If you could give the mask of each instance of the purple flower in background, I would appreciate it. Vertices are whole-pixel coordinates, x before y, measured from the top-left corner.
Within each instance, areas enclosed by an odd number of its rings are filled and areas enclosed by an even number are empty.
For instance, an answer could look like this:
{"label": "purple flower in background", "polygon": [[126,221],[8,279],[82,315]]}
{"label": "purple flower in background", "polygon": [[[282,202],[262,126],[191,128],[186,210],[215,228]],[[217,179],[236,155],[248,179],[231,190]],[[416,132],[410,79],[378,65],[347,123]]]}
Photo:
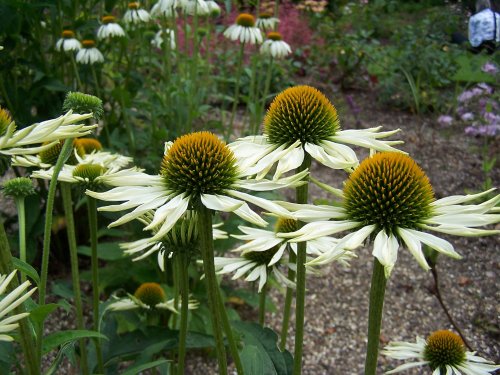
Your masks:
{"label": "purple flower in background", "polygon": [[453,119],[451,116],[447,115],[442,115],[437,118],[438,123],[442,126],[449,126],[452,124],[453,120]]}
{"label": "purple flower in background", "polygon": [[481,125],[477,126],[470,126],[465,129],[465,133],[469,135],[478,136],[495,136],[499,134],[500,134],[500,125]]}
{"label": "purple flower in background", "polygon": [[470,121],[474,120],[474,114],[470,112],[467,112],[461,115],[461,120],[464,121]]}
{"label": "purple flower in background", "polygon": [[[493,92],[493,88],[487,84],[485,83],[480,83],[476,86],[480,89],[484,90],[487,94],[491,94]],[[483,94],[483,92],[480,92],[480,94]]]}
{"label": "purple flower in background", "polygon": [[493,75],[497,74],[499,70],[495,64],[490,62],[486,62],[482,67],[481,70],[486,73],[489,74]]}
{"label": "purple flower in background", "polygon": [[465,90],[467,91],[463,91],[458,97],[458,101],[461,102],[466,102],[473,98],[476,95],[470,90]]}

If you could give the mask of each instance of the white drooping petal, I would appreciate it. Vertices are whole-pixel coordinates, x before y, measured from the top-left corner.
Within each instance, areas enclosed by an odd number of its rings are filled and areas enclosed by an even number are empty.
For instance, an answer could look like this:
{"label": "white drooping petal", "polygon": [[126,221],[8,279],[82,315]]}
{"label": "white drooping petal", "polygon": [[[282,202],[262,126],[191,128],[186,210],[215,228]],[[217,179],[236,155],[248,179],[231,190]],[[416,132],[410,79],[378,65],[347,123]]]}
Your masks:
{"label": "white drooping petal", "polygon": [[490,193],[497,188],[493,188],[486,191],[475,194],[463,195],[456,195],[442,198],[435,201],[430,205],[437,208],[442,207],[453,205],[457,205],[478,199]]}
{"label": "white drooping petal", "polygon": [[424,270],[428,271],[430,268],[426,260],[421,247],[421,242],[409,231],[405,229],[401,228],[397,228],[397,232],[403,241],[406,245],[408,249],[415,258],[419,264]]}
{"label": "white drooping petal", "polygon": [[290,211],[291,211],[295,219],[305,222],[326,221],[330,219],[341,219],[346,217],[346,212],[344,208],[327,205],[319,205],[299,204],[288,202],[282,201],[278,201],[274,202],[280,205]]}
{"label": "white drooping petal", "polygon": [[322,164],[330,168],[335,169],[346,169],[355,167],[358,163],[358,161],[350,161],[343,158],[335,157],[328,154],[322,146],[314,145],[316,144],[306,143],[305,146],[305,150],[316,160]]}
{"label": "white drooping petal", "polygon": [[296,148],[293,148],[279,159],[278,164],[276,168],[276,171],[273,177],[273,180],[280,179],[281,175],[292,170],[296,169],[302,165],[304,158],[305,153],[301,146]]}
{"label": "white drooping petal", "polygon": [[204,206],[212,210],[217,211],[228,212],[232,212],[241,207],[245,203],[241,201],[230,197],[221,195],[203,194],[201,196],[201,200]]}
{"label": "white drooping petal", "polygon": [[360,226],[360,223],[348,221],[317,221],[319,222],[314,222],[304,225],[302,228],[295,232],[283,233],[277,233],[278,237],[286,238],[290,238],[290,242],[301,242],[310,240],[324,236],[332,235],[343,231],[352,229]]}
{"label": "white drooping petal", "polygon": [[269,212],[284,218],[294,219],[293,215],[287,210],[281,206],[269,200],[234,190],[228,190],[227,193],[240,199],[244,200],[253,204]]}
{"label": "white drooping petal", "polygon": [[461,259],[462,257],[454,249],[451,243],[445,240],[435,236],[429,233],[419,231],[411,229],[407,229],[405,230],[414,236],[417,240],[446,255],[456,259]]}
{"label": "white drooping petal", "polygon": [[287,187],[295,187],[300,186],[308,182],[304,180],[310,171],[304,170],[300,172],[288,177],[272,180],[273,181],[262,179],[258,180],[250,179],[242,180],[235,183],[235,186],[255,191],[269,191]]}
{"label": "white drooping petal", "polygon": [[335,135],[328,138],[331,140],[340,143],[352,144],[370,149],[374,149],[378,151],[403,152],[391,146],[393,145],[402,144],[402,141],[381,141],[377,139],[380,138],[387,137],[396,133],[400,130],[398,129],[393,131],[379,132],[380,127],[376,128],[366,129],[355,129],[338,131]]}
{"label": "white drooping petal", "polygon": [[175,224],[184,214],[187,210],[189,205],[189,198],[183,197],[177,200],[175,205],[171,206],[169,213],[165,220],[161,225],[161,226],[152,238],[152,240],[160,240],[173,228]]}
{"label": "white drooping petal", "polygon": [[375,239],[372,253],[384,267],[385,275],[386,278],[389,278],[391,272],[397,260],[397,256],[399,245],[396,238],[392,234],[388,236],[384,230],[380,230]]}

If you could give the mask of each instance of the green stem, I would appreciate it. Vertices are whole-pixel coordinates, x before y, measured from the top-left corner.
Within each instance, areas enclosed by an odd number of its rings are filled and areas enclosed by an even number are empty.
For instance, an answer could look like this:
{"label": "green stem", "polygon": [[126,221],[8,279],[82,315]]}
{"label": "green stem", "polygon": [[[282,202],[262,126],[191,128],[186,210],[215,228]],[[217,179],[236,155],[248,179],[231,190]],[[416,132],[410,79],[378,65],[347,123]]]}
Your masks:
{"label": "green stem", "polygon": [[[266,73],[266,76],[263,95],[261,101],[259,99],[256,104],[258,111],[256,116],[256,120],[255,127],[252,131],[252,134],[256,134],[258,129],[257,128],[261,120],[262,114],[266,106],[266,100],[269,93],[272,75],[273,58],[271,55],[269,63]],[[260,82],[257,86],[260,87]]]}
{"label": "green stem", "polygon": [[[22,262],[26,262],[26,227],[25,222],[26,224],[25,205],[25,197],[19,197],[15,199],[18,214],[19,236],[19,243],[20,259]],[[20,276],[21,284],[26,280],[26,275],[21,271]]]}
{"label": "green stem", "polygon": [[[45,305],[46,292],[48,275],[50,248],[52,229],[53,210],[57,184],[58,180],[58,176],[64,164],[71,154],[73,147],[73,139],[69,138],[65,142],[56,163],[50,183],[46,204],[45,222],[44,231],[44,237],[42,253],[41,270],[39,292],[39,305]],[[44,323],[42,321],[37,330],[37,360],[39,364],[41,362],[43,334]]]}
{"label": "green stem", "polygon": [[[291,306],[293,298],[294,293],[294,289],[288,287],[286,291],[286,295],[285,299],[283,317],[282,327],[280,339],[280,343],[279,347],[281,351],[285,350],[286,346],[288,331],[289,324],[291,312]],[[294,283],[296,274],[295,271],[289,268],[287,278]],[[290,250],[289,260],[291,264],[296,264],[296,256],[294,252]]]}
{"label": "green stem", "polygon": [[[301,374],[303,347],[304,324],[305,314],[306,268],[305,269],[306,257],[306,250],[307,242],[299,242],[297,245],[297,261],[296,266],[297,270],[296,291],[296,320],[295,341],[294,364],[293,374],[297,375]],[[300,204],[306,204],[308,201],[308,183],[296,188],[296,202]],[[311,164],[311,159],[310,155],[306,153],[302,165],[297,169],[297,173],[309,168]],[[305,225],[301,222],[299,222],[299,228]]]}
{"label": "green stem", "polygon": [[[97,249],[98,242],[97,235],[98,228],[97,217],[96,201],[93,197],[87,196],[87,202],[91,247],[91,259],[92,281],[93,303],[92,305],[93,309],[93,326],[95,331],[99,331],[99,269]],[[101,343],[100,338],[95,338],[94,340],[96,351],[99,373],[104,373],[104,366],[102,354]]]}
{"label": "green stem", "polygon": [[[76,324],[78,329],[81,330],[85,329],[83,317],[83,313],[81,293],[77,249],[77,245],[75,229],[75,224],[73,212],[73,204],[71,194],[71,185],[66,182],[61,182],[61,191],[66,220],[66,226],[71,267],[72,280],[76,313]],[[85,340],[81,338],[80,342],[81,359],[80,364],[83,374],[89,374],[88,368],[87,355]]]}
{"label": "green stem", "polygon": [[[40,368],[35,348],[35,341],[33,337],[33,330],[28,319],[21,319],[19,322],[19,339],[24,355],[26,370],[29,375],[36,375],[40,374]],[[12,261],[12,257],[6,233],[4,227],[3,221],[0,217],[0,274],[8,275],[14,268]],[[9,286],[9,291],[13,290],[19,286],[18,278],[14,277]],[[15,314],[21,314],[27,312],[23,303],[15,309]]]}
{"label": "green stem", "polygon": [[267,282],[266,282],[263,287],[260,293],[259,294],[259,324],[264,327],[265,319],[266,304],[267,290]]}
{"label": "green stem", "polygon": [[384,297],[385,293],[387,280],[385,276],[383,265],[375,257],[374,261],[369,300],[368,334],[368,341],[365,365],[365,375],[376,375],[379,344],[381,325],[382,321]]}
{"label": "green stem", "polygon": [[198,226],[201,249],[208,297],[208,302],[211,313],[212,326],[215,341],[216,351],[219,367],[219,374],[227,375],[227,362],[221,327],[221,310],[218,301],[218,286],[215,272],[212,221],[212,212],[200,202],[198,204]]}
{"label": "green stem", "polygon": [[227,129],[228,132],[231,133],[233,129],[233,124],[237,107],[240,88],[240,81],[242,72],[244,49],[245,43],[240,43],[240,51],[237,64],[236,75],[235,93],[234,93],[232,110],[228,128]]}
{"label": "green stem", "polygon": [[189,292],[189,279],[188,270],[189,262],[187,253],[183,251],[177,256],[178,260],[178,266],[180,286],[181,300],[180,322],[179,335],[178,362],[178,367],[177,372],[179,375],[183,375],[185,366],[186,345],[188,316]]}
{"label": "green stem", "polygon": [[228,342],[231,355],[233,358],[238,375],[243,375],[244,372],[238,349],[232,330],[227,314],[223,300],[219,289],[218,292],[218,303],[222,318],[222,322],[225,334]]}
{"label": "green stem", "polygon": [[73,69],[75,74],[75,78],[77,82],[77,85],[76,90],[83,90],[83,86],[80,78],[77,65],[73,53],[69,52],[71,53],[69,53],[72,64]]}

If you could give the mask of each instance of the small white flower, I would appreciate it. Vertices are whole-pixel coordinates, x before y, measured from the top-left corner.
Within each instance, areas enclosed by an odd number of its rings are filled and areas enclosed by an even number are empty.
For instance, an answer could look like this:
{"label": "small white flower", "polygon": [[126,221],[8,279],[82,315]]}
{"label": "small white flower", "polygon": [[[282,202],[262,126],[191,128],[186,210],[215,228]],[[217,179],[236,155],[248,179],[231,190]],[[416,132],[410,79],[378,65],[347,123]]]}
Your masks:
{"label": "small white flower", "polygon": [[391,342],[381,353],[389,357],[401,360],[415,359],[417,361],[403,364],[390,371],[385,374],[392,374],[404,371],[412,368],[425,366],[430,368],[432,375],[487,375],[494,372],[500,368],[499,366],[466,350],[460,337],[452,332],[444,330],[440,330],[431,334],[426,341],[418,336],[415,343],[403,342]]}
{"label": "small white flower", "polygon": [[68,52],[75,51],[79,51],[82,47],[81,43],[74,37],[75,35],[73,31],[69,30],[65,30],[62,32],[62,36],[56,43],[56,50],[61,51]]}
{"label": "small white flower", "polygon": [[34,288],[25,293],[26,289],[30,286],[30,282],[26,281],[9,293],[5,295],[4,294],[9,284],[15,276],[16,272],[15,270],[8,275],[0,275],[0,294],[1,298],[0,303],[0,341],[13,341],[13,337],[6,334],[18,328],[19,324],[17,322],[30,314],[28,313],[24,313],[13,315],[9,317],[5,316],[20,305],[32,295],[37,288]]}
{"label": "small white flower", "polygon": [[264,31],[273,30],[279,22],[279,18],[273,17],[269,14],[267,13],[263,13],[261,14],[260,14],[256,21],[256,26],[262,30]]}
{"label": "small white flower", "polygon": [[128,4],[128,9],[123,18],[124,22],[129,25],[138,25],[142,23],[146,23],[150,21],[150,14],[145,10],[140,8],[139,2],[132,2]]}
{"label": "small white flower", "polygon": [[115,16],[103,16],[102,20],[103,24],[99,28],[97,32],[97,38],[100,40],[116,37],[121,37],[125,36],[125,32],[119,24],[115,22]]}
{"label": "small white flower", "polygon": [[92,65],[96,63],[100,63],[104,62],[104,57],[100,51],[95,47],[95,42],[92,40],[83,40],[82,42],[83,48],[79,50],[76,56],[76,61],[81,64],[85,64]]}
{"label": "small white flower", "polygon": [[160,30],[156,33],[154,38],[151,40],[151,44],[156,48],[161,49],[165,38],[166,39],[170,42],[170,49],[173,50],[177,47],[176,46],[174,30],[170,29],[166,29],[164,30]]}
{"label": "small white flower", "polygon": [[235,41],[238,40],[242,43],[259,44],[263,42],[262,34],[259,28],[255,27],[255,19],[251,14],[243,13],[237,17],[235,24],[231,25],[224,32],[224,36],[231,40]]}
{"label": "small white flower", "polygon": [[[92,117],[92,114],[74,114],[71,110],[64,115],[54,119],[35,124],[16,131],[15,121],[11,121],[6,130],[0,137],[0,154],[13,155],[20,155],[35,154],[53,146],[58,140],[82,136],[90,133],[97,125],[84,125],[83,121]],[[25,148],[22,147],[41,143],[46,143],[40,146]],[[4,110],[0,108],[0,114]]]}
{"label": "small white flower", "polygon": [[280,59],[288,56],[292,52],[290,47],[287,43],[283,41],[280,33],[276,32],[270,32],[267,36],[268,39],[264,42],[260,48],[260,53],[268,56],[272,56],[274,58]]}
{"label": "small white flower", "polygon": [[177,0],[159,0],[153,7],[151,10],[151,16],[154,17],[174,17],[178,14],[176,14]]}
{"label": "small white flower", "polygon": [[202,16],[207,15],[211,12],[210,11],[209,7],[206,1],[202,0],[179,0],[179,5],[183,12],[189,15],[194,15],[196,14]]}

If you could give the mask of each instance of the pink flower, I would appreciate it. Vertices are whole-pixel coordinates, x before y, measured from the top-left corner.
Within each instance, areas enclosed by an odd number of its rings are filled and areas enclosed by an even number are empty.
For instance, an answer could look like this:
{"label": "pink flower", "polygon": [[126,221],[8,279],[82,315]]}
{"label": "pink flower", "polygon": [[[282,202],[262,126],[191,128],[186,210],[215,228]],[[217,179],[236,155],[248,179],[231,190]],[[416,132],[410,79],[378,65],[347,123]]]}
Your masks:
{"label": "pink flower", "polygon": [[437,118],[438,123],[442,126],[449,126],[452,124],[453,120],[453,119],[451,116],[447,115],[442,115]]}
{"label": "pink flower", "polygon": [[481,69],[485,73],[494,75],[498,73],[499,70],[495,64],[490,62],[488,62],[484,64]]}

